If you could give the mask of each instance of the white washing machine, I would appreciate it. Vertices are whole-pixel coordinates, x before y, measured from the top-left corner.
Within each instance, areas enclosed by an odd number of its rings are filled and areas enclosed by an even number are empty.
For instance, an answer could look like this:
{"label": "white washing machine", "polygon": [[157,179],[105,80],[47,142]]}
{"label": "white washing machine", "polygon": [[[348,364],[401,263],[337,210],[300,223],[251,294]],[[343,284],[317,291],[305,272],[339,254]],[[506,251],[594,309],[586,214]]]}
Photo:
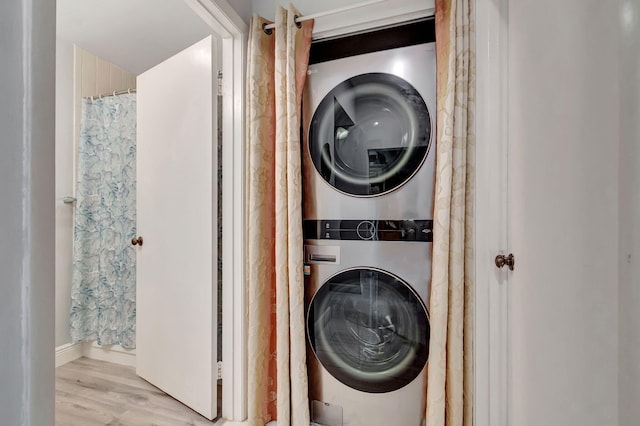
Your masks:
{"label": "white washing machine", "polygon": [[[304,219],[361,219],[365,210],[371,219],[400,219],[405,218],[424,219],[432,217],[435,173],[435,154],[436,68],[435,45],[433,41],[328,60],[336,47],[352,44],[368,46],[374,41],[383,41],[387,34],[370,33],[355,41],[340,40],[321,58],[322,62],[310,64],[303,99],[303,156]],[[428,33],[433,24],[432,19],[409,31]],[[314,60],[314,46],[310,57]]]}
{"label": "white washing machine", "polygon": [[431,244],[426,242],[388,241],[384,242],[305,240],[305,261],[307,265],[306,287],[309,389],[312,419],[316,423],[328,426],[421,426],[425,416],[426,368],[428,358],[430,330],[428,310]]}

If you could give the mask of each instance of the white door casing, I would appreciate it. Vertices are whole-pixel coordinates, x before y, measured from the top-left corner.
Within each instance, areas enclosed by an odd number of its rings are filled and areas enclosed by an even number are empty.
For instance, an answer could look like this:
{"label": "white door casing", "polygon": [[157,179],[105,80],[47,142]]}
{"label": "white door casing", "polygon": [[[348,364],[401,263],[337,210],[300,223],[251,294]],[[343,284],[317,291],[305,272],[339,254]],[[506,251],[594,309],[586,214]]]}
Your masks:
{"label": "white door casing", "polygon": [[137,248],[137,374],[209,419],[216,417],[217,368],[217,239],[216,222],[217,200],[217,159],[213,136],[216,132],[215,91],[216,59],[215,40],[210,36],[141,74],[137,80],[137,224],[138,234],[143,237],[143,245]]}
{"label": "white door casing", "polygon": [[507,13],[508,0],[476,0],[476,150],[475,263],[476,292],[475,296],[474,359],[474,425],[479,426],[508,426],[508,388],[507,384],[508,362],[508,271],[495,268],[494,259],[498,253],[505,253],[508,248],[507,221],[508,214],[507,203],[508,125],[507,121],[508,71],[508,24]]}
{"label": "white door casing", "polygon": [[245,307],[245,236],[244,232],[245,220],[245,141],[244,136],[245,126],[244,101],[246,50],[248,27],[226,0],[184,0],[212,29],[221,41],[222,50],[221,55],[223,76],[222,85],[223,104],[222,119],[222,162],[223,166],[222,191],[222,258],[223,268],[222,315],[223,330],[222,343],[222,379],[223,383],[222,416],[225,420],[241,421],[247,418],[246,386],[247,380],[246,324]]}

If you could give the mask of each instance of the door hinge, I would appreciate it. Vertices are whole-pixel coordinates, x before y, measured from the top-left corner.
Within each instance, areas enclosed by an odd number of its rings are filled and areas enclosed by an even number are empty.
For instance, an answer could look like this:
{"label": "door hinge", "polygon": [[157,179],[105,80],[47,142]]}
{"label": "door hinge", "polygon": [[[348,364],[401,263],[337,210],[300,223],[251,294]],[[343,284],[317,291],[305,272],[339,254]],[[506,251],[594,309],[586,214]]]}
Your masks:
{"label": "door hinge", "polygon": [[223,75],[222,71],[218,71],[217,78],[217,94],[218,96],[222,96],[222,89]]}
{"label": "door hinge", "polygon": [[222,378],[222,361],[218,361],[217,364],[217,380],[221,380]]}

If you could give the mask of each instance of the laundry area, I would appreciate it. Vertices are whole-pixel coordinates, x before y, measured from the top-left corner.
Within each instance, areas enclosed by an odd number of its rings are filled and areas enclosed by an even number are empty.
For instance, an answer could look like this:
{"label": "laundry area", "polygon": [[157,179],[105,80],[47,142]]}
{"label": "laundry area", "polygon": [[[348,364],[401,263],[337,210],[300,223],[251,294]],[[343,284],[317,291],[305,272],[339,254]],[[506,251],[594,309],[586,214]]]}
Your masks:
{"label": "laundry area", "polygon": [[305,278],[305,298],[307,302],[308,364],[312,420],[320,424],[337,425],[402,424],[419,426],[425,411],[426,368],[429,351],[429,296],[431,267],[435,154],[436,67],[434,18],[406,25],[312,44],[306,86],[303,96],[303,214]]}

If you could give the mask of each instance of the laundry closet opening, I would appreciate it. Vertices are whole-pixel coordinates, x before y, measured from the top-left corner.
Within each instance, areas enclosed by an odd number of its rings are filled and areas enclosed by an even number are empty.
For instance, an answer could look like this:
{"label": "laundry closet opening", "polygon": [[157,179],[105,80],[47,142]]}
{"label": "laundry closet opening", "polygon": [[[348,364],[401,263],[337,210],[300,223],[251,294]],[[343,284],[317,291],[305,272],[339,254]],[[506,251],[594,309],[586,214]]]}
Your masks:
{"label": "laundry closet opening", "polygon": [[312,43],[303,101],[302,125],[303,213],[307,355],[312,421],[322,424],[422,424],[425,411],[426,377],[430,335],[429,311],[435,170],[436,70],[434,18],[430,18],[395,26]]}

